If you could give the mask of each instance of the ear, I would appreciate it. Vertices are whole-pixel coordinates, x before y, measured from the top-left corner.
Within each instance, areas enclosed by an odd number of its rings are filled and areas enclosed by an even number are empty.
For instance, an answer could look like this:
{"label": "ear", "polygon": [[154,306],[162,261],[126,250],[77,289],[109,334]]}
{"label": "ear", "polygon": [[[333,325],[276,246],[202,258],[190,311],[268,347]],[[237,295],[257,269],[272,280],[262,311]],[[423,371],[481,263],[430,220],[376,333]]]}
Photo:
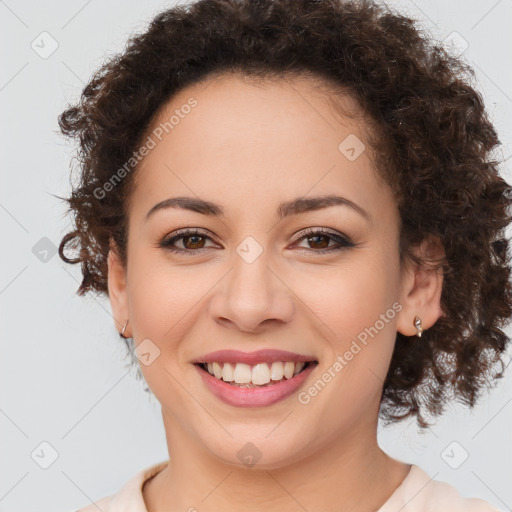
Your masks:
{"label": "ear", "polygon": [[[402,278],[400,300],[402,308],[397,318],[397,330],[405,336],[414,336],[417,332],[414,322],[416,315],[421,318],[422,327],[424,331],[433,326],[440,316],[444,315],[441,306],[441,298],[443,278],[442,268],[438,269],[420,266],[408,259],[402,270]],[[437,263],[445,257],[445,252],[439,239],[430,237],[425,240],[414,250],[414,254],[422,260],[427,260],[432,263]]]}
{"label": "ear", "polygon": [[[126,322],[129,318],[127,285],[126,270],[119,255],[115,242],[111,241],[110,248],[108,255],[108,290],[109,298],[116,328],[120,334]],[[124,334],[125,337],[131,337],[130,332],[129,323]]]}

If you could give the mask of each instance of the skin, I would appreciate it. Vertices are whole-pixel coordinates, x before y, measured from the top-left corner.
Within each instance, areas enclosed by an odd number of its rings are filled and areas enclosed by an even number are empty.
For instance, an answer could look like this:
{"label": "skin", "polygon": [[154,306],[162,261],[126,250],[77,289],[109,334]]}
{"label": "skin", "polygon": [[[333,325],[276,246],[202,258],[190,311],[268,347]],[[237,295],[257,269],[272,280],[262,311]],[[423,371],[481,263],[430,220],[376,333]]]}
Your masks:
{"label": "skin", "polygon": [[[149,338],[161,352],[150,365],[140,365],[146,381],[160,403],[171,464],[144,485],[143,495],[149,512],[160,510],[291,511],[378,510],[405,478],[411,466],[389,457],[377,444],[377,425],[380,395],[391,357],[397,331],[409,336],[417,334],[412,320],[419,315],[426,330],[441,316],[442,274],[399,263],[399,212],[391,191],[376,174],[369,145],[357,159],[351,162],[337,147],[350,133],[365,141],[367,124],[339,116],[314,80],[298,77],[257,84],[239,75],[224,75],[217,79],[187,87],[170,100],[153,122],[152,129],[193,97],[199,102],[145,158],[138,171],[129,211],[127,267],[122,264],[113,245],[109,255],[109,295],[118,330],[130,319],[124,336],[133,337],[136,345]],[[296,394],[268,407],[240,408],[223,403],[209,392],[191,361],[211,351],[230,348],[249,352],[268,347],[311,355],[320,363],[299,392],[311,386],[349,347],[358,334],[374,324],[396,301],[403,307],[306,406],[298,402]],[[276,209],[282,201],[334,193],[352,200],[369,214],[369,220],[350,207],[338,205],[277,220]],[[177,208],[161,209],[145,221],[144,216],[156,203],[175,196],[192,196],[221,204],[225,215],[219,218]],[[320,255],[314,251],[337,244],[332,238],[300,238],[300,232],[309,227],[327,228],[349,238],[356,245]],[[157,243],[180,228],[206,229],[210,238],[180,239],[174,245],[196,252],[191,255],[174,254]],[[248,235],[256,239],[264,252],[250,265],[235,250]],[[254,467],[245,467],[236,454],[248,442],[253,443],[263,455]],[[434,242],[417,248],[417,254],[439,257],[443,251]],[[357,108],[349,97],[339,97],[346,108]]]}

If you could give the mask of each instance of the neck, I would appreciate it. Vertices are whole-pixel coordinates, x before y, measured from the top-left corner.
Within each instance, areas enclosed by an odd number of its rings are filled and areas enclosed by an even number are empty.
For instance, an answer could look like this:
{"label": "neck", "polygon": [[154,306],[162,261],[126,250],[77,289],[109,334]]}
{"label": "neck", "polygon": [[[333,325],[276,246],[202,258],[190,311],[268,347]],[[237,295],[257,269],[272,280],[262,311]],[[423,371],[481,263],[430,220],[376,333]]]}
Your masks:
{"label": "neck", "polygon": [[170,465],[147,482],[142,491],[148,512],[167,510],[199,510],[205,512],[222,510],[226,512],[244,510],[248,512],[294,510],[337,510],[366,512],[378,510],[407,476],[410,466],[390,457],[381,450],[377,443],[376,424],[363,428],[359,425],[351,431],[339,435],[330,442],[323,441],[320,447],[315,447],[309,452],[304,448],[302,456],[282,465],[265,469],[256,464],[251,467],[242,468],[219,460],[176,422],[174,418],[164,412],[163,416],[170,456]]}

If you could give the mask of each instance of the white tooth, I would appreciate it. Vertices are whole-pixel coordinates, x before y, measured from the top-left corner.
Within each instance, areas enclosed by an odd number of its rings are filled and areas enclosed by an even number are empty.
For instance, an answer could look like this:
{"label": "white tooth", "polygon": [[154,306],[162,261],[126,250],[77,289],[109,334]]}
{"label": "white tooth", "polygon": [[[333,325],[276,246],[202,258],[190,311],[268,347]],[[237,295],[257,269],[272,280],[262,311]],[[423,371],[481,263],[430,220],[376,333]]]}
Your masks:
{"label": "white tooth", "polygon": [[235,367],[234,374],[234,379],[236,383],[250,383],[252,377],[251,366],[243,363],[237,363]]}
{"label": "white tooth", "polygon": [[266,384],[270,382],[270,369],[266,363],[259,363],[252,368],[252,383],[259,385]]}
{"label": "white tooth", "polygon": [[213,370],[215,377],[219,379],[222,378],[222,370],[218,362],[213,362]]}
{"label": "white tooth", "polygon": [[284,367],[284,375],[287,379],[291,379],[293,376],[294,369],[295,365],[294,362],[285,362]]}
{"label": "white tooth", "polygon": [[298,362],[295,364],[294,375],[296,375],[304,368],[305,364],[305,362]]}
{"label": "white tooth", "polygon": [[271,380],[276,382],[282,380],[283,378],[290,379],[304,368],[306,362],[285,362],[259,363],[253,367],[243,363],[234,364],[213,362],[214,363],[207,363],[207,368],[210,374],[213,374],[216,378],[224,380],[226,382],[234,382],[238,384],[248,384],[263,385],[268,384]]}
{"label": "white tooth", "polygon": [[224,365],[222,371],[222,379],[226,382],[232,382],[234,379],[234,374],[233,376],[234,371],[233,366],[229,363],[224,363]]}
{"label": "white tooth", "polygon": [[284,374],[283,371],[283,363],[281,362],[273,362],[271,368],[271,379],[274,380],[280,380],[282,379]]}

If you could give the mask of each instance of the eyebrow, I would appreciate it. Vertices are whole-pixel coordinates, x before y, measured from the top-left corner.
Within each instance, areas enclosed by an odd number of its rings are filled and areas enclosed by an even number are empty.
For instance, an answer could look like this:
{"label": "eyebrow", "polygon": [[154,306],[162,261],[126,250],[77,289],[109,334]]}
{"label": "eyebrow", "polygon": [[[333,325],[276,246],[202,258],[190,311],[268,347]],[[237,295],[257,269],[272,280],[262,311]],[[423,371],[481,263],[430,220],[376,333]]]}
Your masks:
{"label": "eyebrow", "polygon": [[[277,216],[279,220],[289,216],[322,209],[334,206],[348,206],[360,214],[367,220],[371,222],[371,217],[369,213],[357,204],[346,198],[335,195],[326,195],[317,197],[305,198],[303,197],[281,203],[277,209]],[[159,210],[170,208],[177,208],[189,210],[205,215],[216,216],[224,216],[224,209],[219,205],[212,202],[197,198],[180,196],[166,199],[154,205],[147,213],[144,220],[146,221]]]}

